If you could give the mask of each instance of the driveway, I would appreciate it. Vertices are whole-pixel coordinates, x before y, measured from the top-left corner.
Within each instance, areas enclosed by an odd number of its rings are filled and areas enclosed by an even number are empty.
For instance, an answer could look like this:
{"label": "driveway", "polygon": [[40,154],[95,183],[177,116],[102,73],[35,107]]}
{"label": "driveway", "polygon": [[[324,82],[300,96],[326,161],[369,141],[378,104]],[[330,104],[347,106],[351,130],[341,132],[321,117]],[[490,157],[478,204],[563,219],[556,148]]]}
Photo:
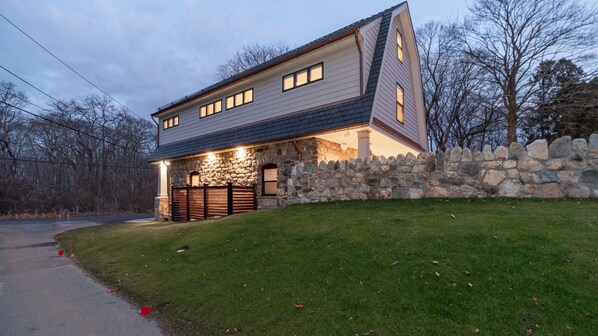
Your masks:
{"label": "driveway", "polygon": [[[4,336],[39,335],[75,335],[79,336],[122,335],[162,335],[157,323],[138,316],[139,308],[108,292],[106,288],[93,280],[75,266],[71,259],[57,256],[57,249],[52,238],[55,233],[66,231],[69,225],[64,219],[41,220],[0,221],[0,334]],[[70,228],[76,228],[147,217],[151,215],[132,215],[78,218],[70,221]]]}

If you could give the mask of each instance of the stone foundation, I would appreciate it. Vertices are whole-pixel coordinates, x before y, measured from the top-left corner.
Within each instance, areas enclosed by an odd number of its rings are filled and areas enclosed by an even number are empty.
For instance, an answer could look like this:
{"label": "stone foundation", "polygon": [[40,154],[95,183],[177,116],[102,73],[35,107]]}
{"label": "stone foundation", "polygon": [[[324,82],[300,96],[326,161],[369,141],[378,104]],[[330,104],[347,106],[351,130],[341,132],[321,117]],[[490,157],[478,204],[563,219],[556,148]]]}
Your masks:
{"label": "stone foundation", "polygon": [[499,147],[493,150],[487,145],[483,151],[455,148],[445,153],[434,154],[426,153],[415,156],[411,153],[388,158],[380,157],[363,160],[358,159],[313,162],[300,162],[292,169],[291,176],[287,183],[286,197],[282,204],[321,202],[340,200],[408,198],[412,199],[445,197],[450,198],[514,197],[525,198],[559,198],[563,197],[584,198],[598,198],[598,134],[590,136],[590,141],[565,137],[555,140],[549,147],[545,140],[538,140],[526,147],[515,142],[509,148]]}
{"label": "stone foundation", "polygon": [[[298,140],[274,143],[245,149],[241,151],[236,150],[180,160],[173,160],[169,169],[172,185],[176,187],[183,187],[192,182],[188,179],[191,172],[199,172],[200,185],[207,184],[211,186],[221,186],[231,181],[234,185],[246,186],[257,185],[258,208],[275,208],[285,203],[287,186],[287,182],[290,177],[292,169],[298,162],[316,162],[320,159],[332,160],[345,159],[356,156],[356,150],[349,148],[343,151],[338,144],[318,138],[310,138]],[[278,168],[278,196],[262,196],[262,180],[261,167],[267,164],[276,164]]]}

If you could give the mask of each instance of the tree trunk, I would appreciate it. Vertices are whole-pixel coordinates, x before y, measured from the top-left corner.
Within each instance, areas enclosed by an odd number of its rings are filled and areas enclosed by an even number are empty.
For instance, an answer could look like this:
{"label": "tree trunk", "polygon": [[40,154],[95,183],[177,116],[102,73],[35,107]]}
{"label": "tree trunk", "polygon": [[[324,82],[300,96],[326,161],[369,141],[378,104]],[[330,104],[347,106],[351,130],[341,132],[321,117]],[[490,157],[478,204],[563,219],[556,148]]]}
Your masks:
{"label": "tree trunk", "polygon": [[508,145],[509,145],[514,142],[517,142],[517,114],[515,110],[511,108],[508,108],[507,127],[507,137]]}

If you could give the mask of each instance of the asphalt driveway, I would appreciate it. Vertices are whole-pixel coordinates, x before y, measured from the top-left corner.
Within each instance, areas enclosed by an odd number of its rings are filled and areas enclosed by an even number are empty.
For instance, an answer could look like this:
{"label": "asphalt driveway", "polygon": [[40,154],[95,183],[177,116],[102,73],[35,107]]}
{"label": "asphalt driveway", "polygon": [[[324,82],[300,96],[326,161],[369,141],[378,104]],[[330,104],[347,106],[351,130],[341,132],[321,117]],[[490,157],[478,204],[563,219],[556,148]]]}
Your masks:
{"label": "asphalt driveway", "polygon": [[[0,221],[0,334],[4,336],[39,335],[75,335],[79,336],[122,335],[162,335],[157,323],[146,319],[138,315],[139,307],[133,306],[117,296],[108,292],[106,288],[89,277],[73,264],[72,259],[57,256],[57,249],[52,237],[55,233],[66,231],[70,225],[64,220],[34,220]],[[121,216],[88,217],[71,220],[70,224],[71,228],[77,228],[146,217],[150,215],[125,215]]]}

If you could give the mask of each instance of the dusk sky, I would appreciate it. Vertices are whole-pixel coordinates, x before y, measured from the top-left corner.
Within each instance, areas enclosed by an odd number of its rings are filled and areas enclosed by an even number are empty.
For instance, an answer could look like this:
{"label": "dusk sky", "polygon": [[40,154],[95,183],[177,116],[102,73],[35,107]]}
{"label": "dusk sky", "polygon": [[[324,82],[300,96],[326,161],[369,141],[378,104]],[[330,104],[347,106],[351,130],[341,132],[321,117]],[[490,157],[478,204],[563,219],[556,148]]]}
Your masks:
{"label": "dusk sky", "polygon": [[[165,1],[143,0],[121,1],[86,1],[2,0],[0,12],[64,61],[136,113],[147,118],[160,106],[215,82],[215,68],[233,55],[238,48],[246,44],[285,41],[294,48],[360,19],[377,13],[400,2],[396,0],[367,1],[361,0],[325,1],[306,0],[302,1],[267,1],[263,0],[243,1]],[[89,94],[100,94],[97,90],[62,65],[0,17],[0,64],[58,99],[82,98]],[[464,17],[471,0],[412,0],[409,4],[415,29],[431,20],[442,21]],[[38,105],[47,105],[48,99],[0,68],[0,80],[12,81]]]}

